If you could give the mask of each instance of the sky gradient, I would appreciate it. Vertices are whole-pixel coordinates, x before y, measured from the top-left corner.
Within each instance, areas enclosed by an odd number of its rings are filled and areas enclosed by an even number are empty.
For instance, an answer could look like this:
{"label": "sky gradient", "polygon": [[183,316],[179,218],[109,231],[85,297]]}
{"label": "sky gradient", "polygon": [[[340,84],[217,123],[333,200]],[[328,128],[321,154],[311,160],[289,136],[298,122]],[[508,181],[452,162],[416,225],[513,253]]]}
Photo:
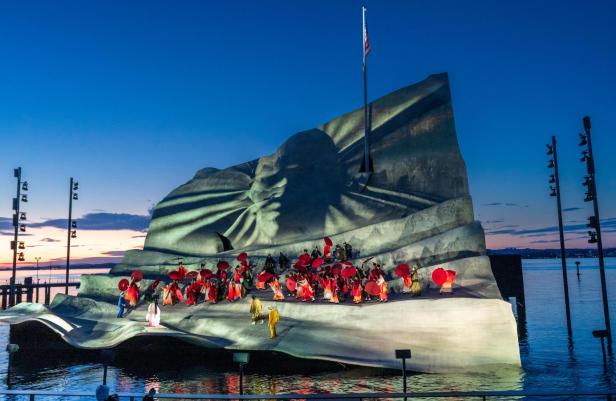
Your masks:
{"label": "sky gradient", "polygon": [[[60,263],[66,252],[66,234],[61,227],[67,213],[69,176],[80,181],[80,195],[73,212],[81,221],[73,256],[89,261],[117,260],[122,251],[142,246],[150,208],[170,191],[191,178],[198,169],[208,166],[224,167],[271,153],[289,136],[361,106],[361,10],[359,1],[310,2],[306,1],[144,2],[29,1],[0,3],[0,135],[4,152],[0,162],[0,198],[5,200],[0,216],[8,219],[15,185],[11,170],[20,165],[31,189],[25,209],[29,219],[26,258],[30,265],[37,256]],[[616,161],[614,157],[616,124],[612,117],[616,106],[616,4],[605,1],[567,2],[549,1],[512,3],[439,1],[367,1],[372,50],[368,60],[370,100],[439,72],[449,72],[458,140],[467,166],[476,215],[486,229],[489,248],[523,247],[556,248],[556,215],[554,198],[548,197],[546,144],[554,134],[558,140],[568,247],[587,247],[584,224],[591,206],[583,202],[583,165],[578,160],[577,136],[583,115],[592,116],[598,187],[606,246],[616,246]],[[10,262],[10,221],[0,218],[0,233],[7,246],[0,246],[0,265]]]}

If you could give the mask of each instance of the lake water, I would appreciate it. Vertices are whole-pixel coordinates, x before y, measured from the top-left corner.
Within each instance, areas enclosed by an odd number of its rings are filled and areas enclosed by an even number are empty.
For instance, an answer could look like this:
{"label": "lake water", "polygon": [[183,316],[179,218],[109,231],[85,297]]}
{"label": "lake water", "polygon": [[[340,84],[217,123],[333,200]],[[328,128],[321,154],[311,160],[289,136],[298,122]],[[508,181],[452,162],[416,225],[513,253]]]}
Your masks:
{"label": "lake water", "polygon": [[[409,379],[409,389],[415,391],[513,390],[518,389],[549,390],[601,389],[614,388],[615,361],[613,357],[608,356],[607,366],[603,364],[600,342],[592,336],[592,330],[604,328],[599,276],[596,259],[581,259],[580,278],[576,274],[574,260],[569,261],[569,281],[573,327],[573,341],[568,341],[565,318],[560,260],[523,260],[526,301],[526,324],[520,335],[520,347],[523,368],[501,367],[482,373],[435,374],[414,374]],[[214,393],[237,392],[239,385],[238,375],[233,365],[205,359],[184,364],[161,359],[156,363],[120,363],[109,368],[108,380],[112,391],[144,391],[152,387],[161,392],[193,392]],[[399,372],[355,367],[334,367],[323,371],[305,370],[291,366],[273,370],[249,364],[246,369],[245,389],[247,393],[285,393],[401,391],[402,382]],[[38,360],[14,364],[8,380],[12,389],[94,390],[101,381],[102,364],[89,361],[67,361],[42,355]],[[616,258],[606,258],[611,321],[616,321]],[[7,375],[8,357],[5,351],[9,327],[0,324],[0,388],[7,388]]]}

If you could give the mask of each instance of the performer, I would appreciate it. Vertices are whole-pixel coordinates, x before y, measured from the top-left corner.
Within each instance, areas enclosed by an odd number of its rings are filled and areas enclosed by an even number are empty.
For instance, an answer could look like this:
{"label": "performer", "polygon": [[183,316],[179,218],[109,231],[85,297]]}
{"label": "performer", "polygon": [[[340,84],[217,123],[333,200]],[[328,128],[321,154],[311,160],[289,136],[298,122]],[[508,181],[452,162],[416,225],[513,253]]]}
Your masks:
{"label": "performer", "polygon": [[353,302],[357,304],[361,303],[362,301],[362,293],[363,289],[361,283],[357,280],[355,280],[353,284],[352,289]]}
{"label": "performer", "polygon": [[208,295],[208,299],[209,303],[214,304],[217,302],[218,298],[218,287],[216,283],[212,283],[211,281],[208,281],[209,285]]}
{"label": "performer", "polygon": [[379,275],[379,277],[376,282],[380,289],[379,300],[381,302],[387,302],[388,300],[388,286],[387,282],[384,278],[383,275]]}
{"label": "performer", "polygon": [[325,277],[321,280],[321,284],[323,287],[323,299],[327,300],[331,300],[333,294],[332,293],[331,281],[329,277]]}
{"label": "performer", "polygon": [[131,282],[131,283],[127,291],[125,296],[125,300],[130,304],[128,305],[132,307],[136,306],[139,299],[139,288],[135,282]]}
{"label": "performer", "polygon": [[282,291],[282,287],[278,279],[278,278],[275,277],[272,281],[268,282],[271,288],[274,293],[273,298],[274,301],[283,301],[285,298]]}
{"label": "performer", "polygon": [[420,282],[418,272],[418,267],[414,265],[411,276],[412,281],[411,288],[411,292],[413,296],[420,296],[422,291],[421,283]]}
{"label": "performer", "polygon": [[251,320],[253,325],[255,325],[259,320],[262,324],[263,322],[262,307],[261,301],[253,295],[250,307]]}
{"label": "performer", "polygon": [[158,327],[160,323],[160,316],[161,312],[158,303],[158,297],[155,297],[154,302],[149,304],[146,316],[147,325],[150,327]]}
{"label": "performer", "polygon": [[329,278],[330,283],[331,293],[331,297],[329,301],[331,303],[333,303],[338,304],[339,302],[338,293],[339,295],[339,287],[337,281],[338,280],[334,277],[330,279]]}
{"label": "performer", "polygon": [[405,275],[402,277],[403,281],[403,287],[402,292],[405,293],[410,293],[411,291],[412,281],[412,277],[409,275]]}
{"label": "performer", "polygon": [[228,290],[227,295],[227,299],[229,302],[233,302],[236,298],[235,291],[235,284],[232,279],[228,281],[227,290]]}
{"label": "performer", "polygon": [[[300,286],[301,290],[301,300],[305,302],[306,301],[313,301],[315,300],[314,295],[314,293],[311,285],[308,279],[304,277],[298,284]],[[300,292],[300,290],[298,290],[298,295]]]}
{"label": "performer", "polygon": [[280,271],[281,272],[282,272],[286,271],[289,266],[289,261],[288,257],[281,252],[279,254],[278,260],[278,264]]}
{"label": "performer", "polygon": [[171,305],[173,304],[172,295],[169,284],[168,284],[164,286],[162,290],[163,298],[163,305]]}
{"label": "performer", "polygon": [[346,242],[343,243],[344,248],[344,252],[347,259],[352,259],[353,257],[353,250],[351,245]]}
{"label": "performer", "polygon": [[121,292],[119,297],[118,300],[117,306],[118,308],[117,318],[123,318],[124,311],[125,305],[125,296],[124,292]]}
{"label": "performer", "polygon": [[276,326],[279,320],[279,315],[278,311],[276,307],[269,307],[270,313],[269,311],[268,325],[270,332],[270,338],[273,339],[278,336],[277,335],[276,330]]}

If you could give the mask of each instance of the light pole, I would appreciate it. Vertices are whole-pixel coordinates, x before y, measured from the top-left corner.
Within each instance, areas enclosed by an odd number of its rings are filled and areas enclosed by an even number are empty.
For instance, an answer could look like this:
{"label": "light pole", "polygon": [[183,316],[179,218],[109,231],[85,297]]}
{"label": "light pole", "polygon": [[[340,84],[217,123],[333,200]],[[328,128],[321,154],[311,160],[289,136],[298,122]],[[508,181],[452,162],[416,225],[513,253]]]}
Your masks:
{"label": "light pole", "polygon": [[41,258],[42,257],[35,257],[36,263],[36,276],[37,280],[36,295],[36,303],[40,302],[39,301],[39,290],[40,290],[39,286],[40,282],[39,277],[39,262]]}
{"label": "light pole", "polygon": [[18,253],[18,249],[25,249],[25,244],[18,241],[19,237],[19,232],[25,232],[26,227],[25,224],[19,221],[26,221],[26,213],[20,211],[21,202],[27,202],[27,195],[25,194],[21,195],[22,189],[24,192],[28,190],[28,182],[22,182],[22,172],[21,167],[19,167],[14,170],[14,176],[17,180],[16,192],[16,196],[13,200],[13,214],[14,238],[11,244],[11,248],[13,251],[12,274],[11,278],[9,298],[9,305],[11,306],[15,305],[15,295],[16,269],[17,261],[24,261],[25,259],[23,251]]}
{"label": "light pole", "polygon": [[566,313],[567,329],[570,338],[572,335],[572,327],[571,322],[569,298],[568,281],[566,263],[566,253],[564,236],[562,212],[560,185],[557,152],[556,139],[553,135],[550,142],[552,143],[547,145],[547,155],[552,157],[548,163],[548,168],[553,169],[555,173],[550,176],[549,184],[554,184],[554,186],[550,186],[551,191],[550,196],[556,197],[559,228],[559,233],[561,256],[561,260],[563,281],[565,301],[565,309]]}
{"label": "light pole", "polygon": [[70,269],[70,259],[71,239],[76,237],[76,229],[77,225],[75,221],[72,220],[72,206],[73,200],[78,200],[78,195],[76,191],[79,189],[79,185],[71,176],[70,180],[69,191],[69,209],[68,213],[67,234],[67,251],[66,266],[65,289],[65,294],[69,295],[68,294],[69,275]]}
{"label": "light pole", "polygon": [[582,162],[586,163],[587,174],[583,183],[588,189],[584,201],[588,202],[592,201],[594,214],[588,218],[588,222],[587,227],[592,229],[588,231],[589,237],[588,243],[596,243],[599,261],[599,265],[605,326],[606,335],[608,342],[608,349],[611,349],[611,342],[612,340],[607,291],[603,250],[597,192],[596,185],[595,168],[591,137],[591,122],[590,117],[586,116],[583,118],[584,134],[579,133],[580,141],[579,146],[583,147],[587,145],[587,150],[582,150]]}

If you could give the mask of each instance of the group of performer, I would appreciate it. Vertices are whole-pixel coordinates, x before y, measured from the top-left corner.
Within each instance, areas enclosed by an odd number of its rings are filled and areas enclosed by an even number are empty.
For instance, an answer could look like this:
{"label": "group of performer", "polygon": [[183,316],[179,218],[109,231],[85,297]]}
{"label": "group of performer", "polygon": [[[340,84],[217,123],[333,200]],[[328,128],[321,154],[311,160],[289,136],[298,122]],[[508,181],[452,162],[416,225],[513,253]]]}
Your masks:
{"label": "group of performer", "polygon": [[[148,325],[157,326],[160,320],[159,298],[164,306],[182,303],[189,305],[204,303],[234,302],[243,298],[249,293],[271,290],[273,301],[292,299],[303,302],[323,301],[335,304],[346,302],[360,304],[367,301],[388,302],[390,290],[385,272],[378,261],[371,259],[364,260],[360,267],[347,260],[358,255],[349,243],[334,246],[329,238],[324,237],[325,244],[322,249],[316,247],[310,252],[306,249],[299,255],[293,266],[287,257],[280,252],[277,262],[271,254],[267,256],[262,268],[256,275],[255,268],[244,251],[238,256],[236,265],[233,269],[227,261],[219,261],[214,269],[210,270],[203,263],[199,272],[189,271],[180,263],[177,269],[168,274],[169,280],[159,289],[160,279],[154,281],[143,292],[143,298],[149,303],[147,319]],[[118,284],[121,294],[118,304],[118,317],[122,317],[125,305],[133,309],[140,300],[142,274],[136,270],[131,276],[131,280],[124,279]],[[417,296],[421,294],[421,285],[417,269],[402,263],[396,267],[394,272],[400,280],[402,292]]]}

